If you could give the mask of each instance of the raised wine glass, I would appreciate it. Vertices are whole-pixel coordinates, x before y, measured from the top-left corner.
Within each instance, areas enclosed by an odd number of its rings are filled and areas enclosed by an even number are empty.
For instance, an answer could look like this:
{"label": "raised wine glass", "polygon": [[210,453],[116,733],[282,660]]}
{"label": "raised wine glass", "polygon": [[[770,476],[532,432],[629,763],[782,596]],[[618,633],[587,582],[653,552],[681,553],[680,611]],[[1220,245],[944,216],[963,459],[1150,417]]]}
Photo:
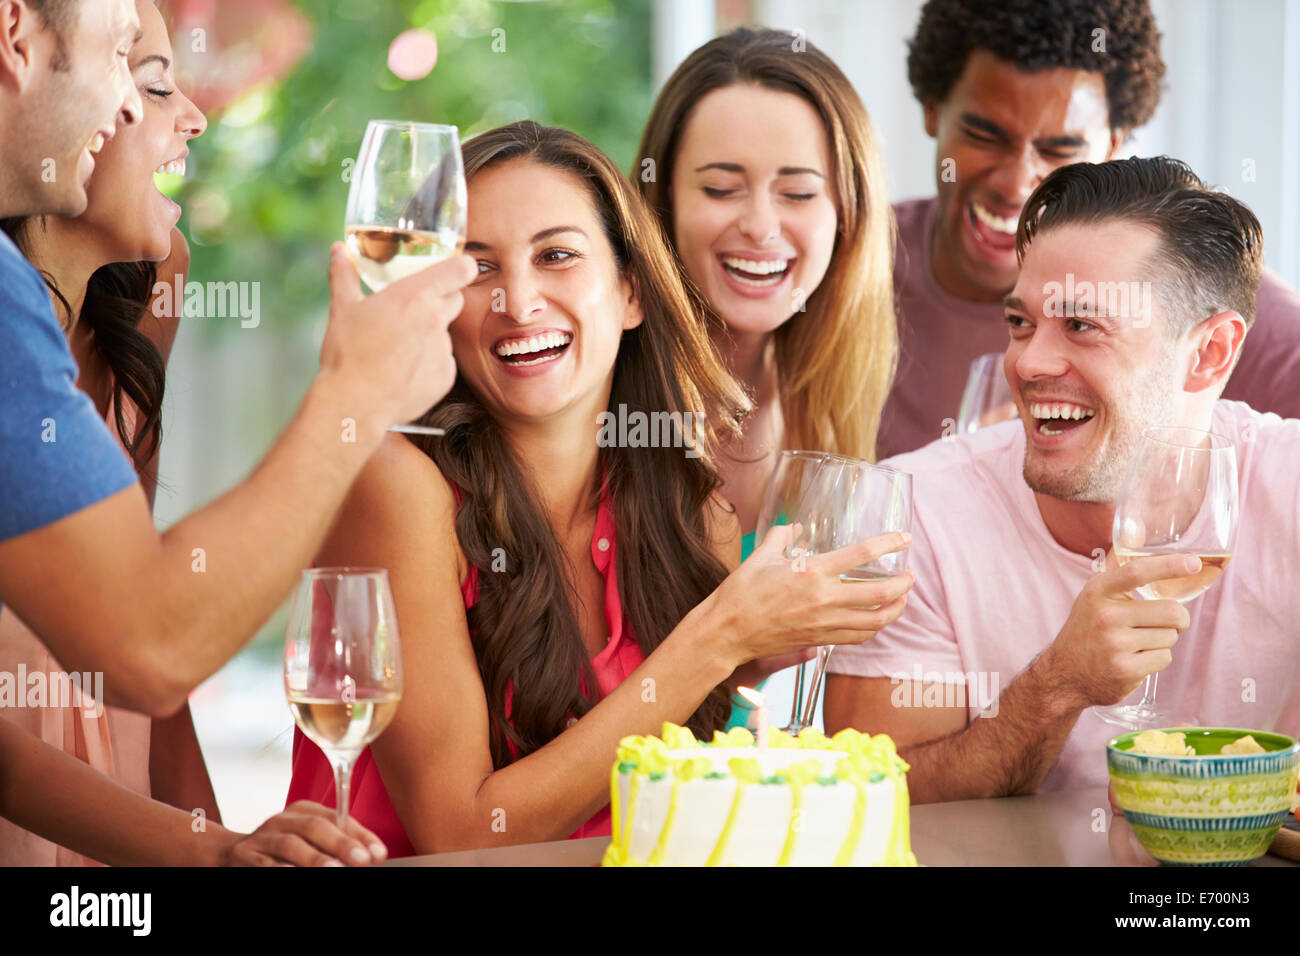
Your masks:
{"label": "raised wine glass", "polygon": [[350,776],[357,757],[387,726],[397,711],[402,689],[400,639],[387,571],[381,569],[349,568],[321,568],[304,571],[291,605],[285,646],[284,675],[287,700],[299,729],[323,751],[335,771],[337,824],[343,830],[348,816]]}
{"label": "raised wine glass", "polygon": [[[1235,447],[1224,437],[1207,431],[1176,427],[1146,428],[1115,509],[1112,532],[1115,557],[1120,565],[1147,555],[1186,554],[1198,556],[1202,567],[1197,573],[1140,586],[1137,593],[1147,599],[1173,599],[1186,604],[1201,595],[1224,574],[1233,551],[1238,520],[1238,486]],[[1093,708],[1103,720],[1130,729],[1144,729],[1196,723],[1195,719],[1156,710],[1157,672],[1147,676],[1139,703]]]}
{"label": "raised wine glass", "polygon": [[[841,456],[828,456],[822,463],[795,512],[795,521],[801,528],[791,543],[788,557],[821,554],[840,549],[878,535],[895,532],[910,532],[912,520],[912,475],[892,468]],[[847,582],[874,581],[894,576],[906,570],[907,548],[888,554],[841,574],[841,580]],[[802,711],[794,722],[793,734],[813,723],[828,660],[834,645],[819,646],[812,684]]]}
{"label": "raised wine glass", "polygon": [[[467,222],[467,190],[457,128],[453,126],[377,119],[368,124],[351,181],[345,221],[346,243],[363,281],[373,292],[431,265],[459,254],[465,245]],[[442,429],[410,424],[390,426],[390,431],[442,435]]]}

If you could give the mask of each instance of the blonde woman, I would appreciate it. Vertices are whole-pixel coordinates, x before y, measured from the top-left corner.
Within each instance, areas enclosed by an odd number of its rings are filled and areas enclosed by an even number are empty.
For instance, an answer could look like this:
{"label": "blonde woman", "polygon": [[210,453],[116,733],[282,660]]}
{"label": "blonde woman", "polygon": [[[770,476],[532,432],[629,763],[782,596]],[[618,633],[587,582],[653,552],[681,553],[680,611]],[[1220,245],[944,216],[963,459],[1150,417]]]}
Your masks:
{"label": "blonde woman", "polygon": [[873,460],[880,415],[896,365],[897,342],[892,283],[894,225],[871,119],[846,77],[821,50],[782,31],[741,28],[701,46],[679,66],[662,90],[648,120],[633,177],[662,224],[683,270],[708,304],[713,342],[756,402],[741,441],[730,445],[720,463],[724,496],[734,505],[744,533],[742,555],[752,552],[762,494],[781,448],[816,449]]}

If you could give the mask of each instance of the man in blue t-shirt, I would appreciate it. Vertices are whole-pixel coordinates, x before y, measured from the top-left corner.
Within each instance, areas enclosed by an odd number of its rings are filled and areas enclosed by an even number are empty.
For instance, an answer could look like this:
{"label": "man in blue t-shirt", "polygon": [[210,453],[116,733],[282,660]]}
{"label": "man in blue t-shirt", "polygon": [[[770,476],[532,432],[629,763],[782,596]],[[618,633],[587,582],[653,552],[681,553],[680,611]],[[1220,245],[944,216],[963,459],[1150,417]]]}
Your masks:
{"label": "man in blue t-shirt", "polygon": [[[223,665],[276,609],[322,542],[350,485],[384,437],[388,425],[417,417],[446,394],[456,376],[447,327],[463,306],[460,291],[478,272],[470,256],[456,256],[365,298],[342,244],[335,244],[330,267],[331,307],[318,373],[295,418],[255,472],[239,486],[159,535],[133,470],[88,398],[76,389],[77,368],[40,277],[6,238],[0,236],[0,602],[11,607],[70,671],[103,672],[107,701],[162,717],[179,709],[193,688]],[[75,217],[87,207],[85,187],[99,149],[117,126],[140,122],[141,104],[125,60],[141,29],[133,0],[0,0],[0,217],[53,213]],[[0,739],[0,767],[8,753],[6,739]]]}
{"label": "man in blue t-shirt", "polygon": [[[330,268],[331,308],[318,374],[294,420],[250,479],[160,536],[134,471],[88,397],[76,389],[77,367],[41,277],[0,232],[0,603],[9,605],[70,671],[102,672],[106,701],[164,716],[178,710],[194,687],[228,660],[275,609],[322,542],[343,496],[392,423],[414,418],[445,395],[456,375],[447,327],[463,306],[460,291],[478,271],[468,255],[447,260],[366,299],[341,243],[334,246]],[[125,63],[141,32],[134,0],[0,0],[0,217],[83,213],[96,154],[118,127],[140,122],[142,105]],[[341,829],[319,804],[295,803],[230,848],[231,860],[307,863],[369,862],[385,854],[374,835],[351,820]],[[0,718],[0,815],[56,841],[63,837],[40,826],[50,816],[39,792],[22,782],[54,775],[89,786],[88,769],[73,756],[44,744],[12,721]]]}

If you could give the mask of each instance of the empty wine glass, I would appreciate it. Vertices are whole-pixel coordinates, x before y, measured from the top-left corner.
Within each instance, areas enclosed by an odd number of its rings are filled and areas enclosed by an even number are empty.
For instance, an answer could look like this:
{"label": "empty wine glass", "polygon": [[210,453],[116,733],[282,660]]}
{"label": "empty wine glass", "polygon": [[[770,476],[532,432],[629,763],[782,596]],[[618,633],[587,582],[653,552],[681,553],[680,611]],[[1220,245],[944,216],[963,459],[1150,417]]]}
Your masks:
{"label": "empty wine glass", "polygon": [[1003,370],[1004,353],[989,353],[976,358],[971,364],[956,423],[956,434],[967,434],[1017,417],[1018,412]]}
{"label": "empty wine glass", "polygon": [[[375,119],[368,124],[351,181],[345,220],[346,243],[363,281],[373,292],[431,265],[460,254],[466,241],[467,215],[467,191],[457,127],[444,125]],[[394,425],[388,430],[408,433],[442,435],[444,430],[415,425]]]}
{"label": "empty wine glass", "polygon": [[[755,533],[755,547],[759,546],[771,527],[790,524],[790,518],[805,494],[822,462],[827,458],[827,453],[819,451],[795,450],[782,450],[768,483],[758,515]],[[787,732],[797,732],[799,717],[803,708],[806,663],[800,663],[795,669],[791,691],[791,714]],[[788,678],[784,677],[786,670],[769,677],[764,689],[769,700],[785,691]]]}
{"label": "empty wine glass", "polygon": [[[800,529],[791,543],[788,555],[792,559],[835,551],[875,536],[893,532],[910,532],[912,520],[912,483],[910,475],[892,468],[842,456],[826,456],[793,516]],[[885,555],[841,574],[841,580],[846,582],[871,581],[891,577],[906,570],[907,548]],[[828,660],[834,645],[820,645],[811,689],[789,732],[795,733],[813,723]]]}
{"label": "empty wine glass", "polygon": [[321,568],[304,571],[291,605],[285,645],[284,676],[287,699],[299,729],[322,750],[335,771],[337,824],[343,830],[347,819],[351,770],[361,752],[385,729],[397,711],[402,689],[400,640],[387,572],[381,569],[347,568]]}
{"label": "empty wine glass", "polygon": [[[1207,431],[1176,427],[1146,428],[1115,508],[1112,530],[1115,557],[1121,566],[1141,556],[1176,554],[1197,555],[1202,563],[1198,573],[1150,583],[1137,589],[1145,599],[1172,599],[1185,603],[1199,597],[1224,574],[1234,548],[1238,513],[1238,487],[1235,449],[1228,439]],[[1155,709],[1158,672],[1147,676],[1139,704],[1094,708],[1094,712],[1104,720],[1133,730],[1196,723]]]}

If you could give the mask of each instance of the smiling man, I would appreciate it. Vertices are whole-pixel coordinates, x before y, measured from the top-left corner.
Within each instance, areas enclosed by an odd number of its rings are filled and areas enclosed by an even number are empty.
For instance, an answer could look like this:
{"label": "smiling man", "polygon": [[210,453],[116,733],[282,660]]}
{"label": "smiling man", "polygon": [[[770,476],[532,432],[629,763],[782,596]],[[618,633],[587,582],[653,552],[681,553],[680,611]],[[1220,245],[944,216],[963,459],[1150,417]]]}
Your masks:
{"label": "smiling man", "polygon": [[[1262,255],[1260,223],[1241,202],[1207,189],[1183,163],[1162,157],[1068,166],[1050,175],[1028,200],[1016,239],[1022,269],[1002,308],[1011,339],[1004,366],[1020,418],[889,461],[914,476],[915,515],[909,565],[918,578],[902,617],[867,645],[838,649],[830,661],[825,710],[828,733],[849,726],[892,735],[910,765],[909,788],[918,803],[1106,785],[1105,741],[1117,731],[1090,710],[1129,698],[1148,674],[1160,672],[1160,707],[1213,725],[1300,732],[1300,595],[1292,579],[1300,554],[1300,423],[1219,398],[1252,324]],[[1239,471],[1240,530],[1232,563],[1212,589],[1184,607],[1172,600],[1130,600],[1138,585],[1196,573],[1200,560],[1179,555],[1139,558],[1118,569],[1109,554],[1114,505],[1145,426],[1174,425],[1213,430],[1235,445]],[[1150,300],[1123,308],[1086,290],[1150,288]],[[995,702],[964,694],[961,685],[1004,688]]]}
{"label": "smiling man", "polygon": [[[1114,159],[1132,131],[1148,122],[1157,107],[1164,70],[1156,24],[1146,0],[931,0],[924,6],[908,58],[909,80],[924,110],[926,131],[936,142],[937,197],[899,202],[894,286],[899,314],[900,358],[895,384],[884,413],[878,445],[880,457],[911,451],[950,432],[973,359],[1005,348],[1001,302],[1016,280],[1015,232],[1023,203],[1043,178],[1061,165]],[[1258,320],[1225,396],[1290,417],[1300,413],[1300,295],[1266,270],[1258,292]]]}

